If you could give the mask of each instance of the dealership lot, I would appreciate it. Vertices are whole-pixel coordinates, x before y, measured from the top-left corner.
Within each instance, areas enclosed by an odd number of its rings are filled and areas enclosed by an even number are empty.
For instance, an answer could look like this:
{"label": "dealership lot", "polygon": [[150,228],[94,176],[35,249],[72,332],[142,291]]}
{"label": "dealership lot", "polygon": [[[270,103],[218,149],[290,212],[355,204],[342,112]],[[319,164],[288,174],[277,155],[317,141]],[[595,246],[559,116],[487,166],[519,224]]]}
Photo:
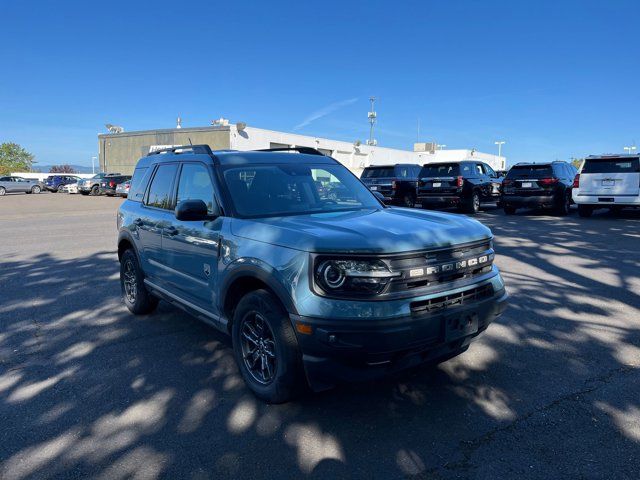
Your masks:
{"label": "dealership lot", "polygon": [[640,211],[614,216],[603,210],[584,220],[574,212],[566,219],[530,211],[507,217],[494,207],[476,217],[491,227],[496,237],[497,260],[512,298],[510,308],[467,353],[435,369],[418,369],[381,382],[346,386],[284,405],[270,406],[257,401],[245,387],[235,367],[228,338],[165,303],[153,315],[135,318],[120,303],[116,247],[115,211],[121,199],[46,194],[6,196],[0,200],[0,414],[0,479],[65,477],[146,478],[289,478],[311,476],[321,478],[558,478],[638,478],[640,462]]}

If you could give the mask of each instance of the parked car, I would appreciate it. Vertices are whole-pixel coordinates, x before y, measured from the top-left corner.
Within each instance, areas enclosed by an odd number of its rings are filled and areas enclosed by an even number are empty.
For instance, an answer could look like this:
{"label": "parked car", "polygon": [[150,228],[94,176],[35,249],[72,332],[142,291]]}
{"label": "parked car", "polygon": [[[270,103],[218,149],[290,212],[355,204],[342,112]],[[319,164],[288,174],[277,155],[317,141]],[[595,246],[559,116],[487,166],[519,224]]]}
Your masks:
{"label": "parked car", "polygon": [[61,186],[73,183],[77,183],[80,179],[79,177],[70,175],[51,175],[46,178],[44,184],[45,189],[52,192],[58,192]]}
{"label": "parked car", "polygon": [[506,214],[510,215],[515,213],[518,208],[552,208],[557,215],[567,215],[570,211],[570,207],[572,203],[572,188],[577,169],[571,164],[561,161],[545,163],[520,163],[513,166],[503,180],[502,187],[501,204]]}
{"label": "parked car", "polygon": [[414,207],[416,200],[416,189],[421,166],[413,164],[395,164],[397,165],[377,166],[366,167],[360,177],[363,183],[372,191],[382,193],[385,203],[398,205],[406,207]]}
{"label": "parked car", "polygon": [[3,196],[7,193],[21,192],[28,193],[40,193],[43,189],[43,184],[36,179],[27,179],[15,176],[4,176],[0,178],[0,196]]}
{"label": "parked car", "polygon": [[131,181],[132,180],[128,180],[125,182],[121,183],[116,186],[115,194],[118,196],[126,198],[128,195],[130,189]]}
{"label": "parked car", "polygon": [[103,173],[101,172],[88,179],[84,179],[79,182],[78,188],[81,194],[86,195],[99,195],[100,183],[105,177],[112,176],[118,176],[122,174],[118,173]]}
{"label": "parked car", "polygon": [[502,180],[489,165],[480,161],[461,161],[463,162],[430,163],[423,166],[419,174],[417,194],[418,203],[424,208],[451,206],[456,206],[462,211],[469,213],[477,213],[482,202],[488,202],[497,203],[500,196],[500,187]]}
{"label": "parked car", "polygon": [[79,181],[75,183],[71,183],[59,186],[58,193],[78,194],[78,185]]}
{"label": "parked car", "polygon": [[[309,148],[292,149],[306,153],[289,154],[276,151],[212,152],[206,144],[162,150],[162,154],[150,154],[137,162],[128,198],[120,205],[117,217],[121,288],[125,305],[135,314],[149,314],[162,298],[231,335],[235,358],[245,382],[258,397],[270,402],[285,402],[308,382],[315,391],[329,388],[338,382],[375,378],[426,362],[440,362],[460,354],[506,308],[507,292],[494,260],[493,237],[489,228],[472,219],[460,215],[385,207],[366,186],[337,161]],[[315,178],[330,178],[350,192],[351,201],[342,203],[320,198]]]}
{"label": "parked car", "polygon": [[125,182],[131,179],[131,176],[123,175],[110,175],[103,178],[100,183],[99,193],[100,195],[115,196],[116,194],[116,187],[120,184]]}
{"label": "parked car", "polygon": [[590,217],[596,208],[608,208],[614,212],[629,207],[640,208],[640,155],[604,155],[602,156],[589,156],[585,160],[579,174],[575,179],[573,187],[573,200],[578,206],[579,216],[584,217]]}

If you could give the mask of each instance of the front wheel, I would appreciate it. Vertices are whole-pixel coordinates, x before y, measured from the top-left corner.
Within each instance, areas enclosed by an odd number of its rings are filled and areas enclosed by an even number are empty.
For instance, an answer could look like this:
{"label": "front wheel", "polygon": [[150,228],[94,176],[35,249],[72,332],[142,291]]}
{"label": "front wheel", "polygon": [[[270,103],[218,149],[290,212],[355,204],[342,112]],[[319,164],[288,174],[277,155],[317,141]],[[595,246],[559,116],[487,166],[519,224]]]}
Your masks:
{"label": "front wheel", "polygon": [[556,207],[556,214],[560,216],[567,216],[570,212],[571,198],[571,194],[567,192],[563,196],[563,197],[560,201]]}
{"label": "front wheel", "polygon": [[301,365],[300,355],[296,336],[287,313],[278,300],[267,290],[256,290],[245,295],[240,301],[233,317],[232,336],[234,355],[242,375],[247,385],[257,397],[270,403],[282,403],[291,400],[305,383]]}
{"label": "front wheel", "polygon": [[589,216],[590,218],[593,213],[593,207],[590,205],[578,205],[578,212],[580,217],[588,218]]}
{"label": "front wheel", "polygon": [[99,187],[98,185],[94,185],[91,187],[90,194],[90,195],[95,196],[99,194]]}
{"label": "front wheel", "polygon": [[150,313],[157,307],[158,299],[150,294],[144,284],[144,276],[137,259],[135,253],[132,249],[128,249],[123,254],[120,261],[120,278],[122,294],[124,302],[127,307],[133,314],[140,315]]}
{"label": "front wheel", "polygon": [[415,204],[416,201],[414,196],[410,194],[406,194],[403,198],[402,205],[407,208],[414,208]]}
{"label": "front wheel", "polygon": [[4,196],[6,193],[6,189],[4,187],[0,187],[0,196]]}

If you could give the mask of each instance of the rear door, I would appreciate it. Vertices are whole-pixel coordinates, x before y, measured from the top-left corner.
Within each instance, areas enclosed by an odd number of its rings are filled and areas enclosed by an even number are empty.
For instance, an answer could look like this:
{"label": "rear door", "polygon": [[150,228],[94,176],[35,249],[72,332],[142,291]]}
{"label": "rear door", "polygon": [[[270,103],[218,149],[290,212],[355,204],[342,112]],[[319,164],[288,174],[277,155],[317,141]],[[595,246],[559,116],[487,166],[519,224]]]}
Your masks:
{"label": "rear door", "polygon": [[391,197],[393,194],[393,182],[396,177],[394,166],[375,166],[365,168],[361,177],[361,180],[370,190],[379,192],[386,197]]}
{"label": "rear door", "polygon": [[458,178],[461,174],[461,170],[466,167],[469,170],[468,164],[453,163],[427,164],[421,170],[418,181],[418,194],[425,196],[449,196],[457,193],[458,183]]}
{"label": "rear door", "polygon": [[588,195],[607,196],[637,196],[640,192],[640,162],[639,157],[602,157],[600,158],[587,158],[582,169],[580,176],[580,194]]}

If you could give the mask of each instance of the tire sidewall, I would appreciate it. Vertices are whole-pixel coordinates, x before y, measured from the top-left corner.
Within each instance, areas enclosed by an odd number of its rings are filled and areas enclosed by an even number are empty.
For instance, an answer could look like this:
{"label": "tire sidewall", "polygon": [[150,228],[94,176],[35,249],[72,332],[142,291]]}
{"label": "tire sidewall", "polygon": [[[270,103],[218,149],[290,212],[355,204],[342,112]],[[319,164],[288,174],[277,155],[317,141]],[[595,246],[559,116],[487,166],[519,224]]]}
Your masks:
{"label": "tire sidewall", "polygon": [[[288,401],[296,394],[301,382],[300,355],[296,337],[290,322],[287,312],[274,295],[265,290],[256,290],[245,295],[240,301],[233,317],[232,332],[232,340],[235,360],[245,382],[257,397],[270,403],[280,403]],[[271,329],[274,338],[276,358],[276,369],[275,378],[268,384],[261,384],[254,379],[245,365],[242,355],[241,331],[243,320],[251,311],[259,312]]]}
{"label": "tire sidewall", "polygon": [[2,196],[6,195],[6,189],[4,187],[0,187],[0,196]]}
{"label": "tire sidewall", "polygon": [[[122,254],[120,262],[120,282],[122,299],[125,305],[130,311],[136,315],[150,313],[155,307],[158,301],[149,293],[144,285],[144,275],[140,267],[137,256],[133,250],[129,249]],[[130,302],[125,293],[124,278],[125,265],[128,261],[132,261],[136,278],[136,298],[134,303]]]}
{"label": "tire sidewall", "polygon": [[41,189],[40,187],[36,185],[31,188],[31,193],[37,194],[41,193]]}

